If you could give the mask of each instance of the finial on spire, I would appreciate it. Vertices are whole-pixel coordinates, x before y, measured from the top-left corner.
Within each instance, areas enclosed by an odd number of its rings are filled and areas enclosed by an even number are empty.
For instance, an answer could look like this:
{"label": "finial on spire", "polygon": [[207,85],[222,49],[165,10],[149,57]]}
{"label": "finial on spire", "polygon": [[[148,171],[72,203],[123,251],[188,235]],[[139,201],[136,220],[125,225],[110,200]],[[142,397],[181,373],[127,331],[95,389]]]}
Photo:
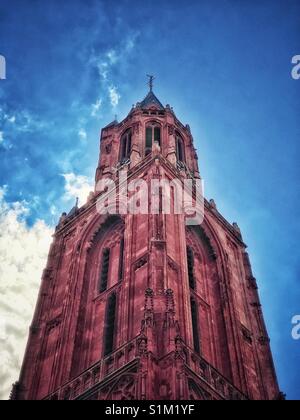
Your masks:
{"label": "finial on spire", "polygon": [[152,75],[147,75],[147,76],[149,79],[148,83],[150,90],[151,93],[153,90],[153,82],[155,79],[156,78]]}
{"label": "finial on spire", "polygon": [[76,202],[75,207],[78,208],[79,204],[79,199],[80,198],[76,197]]}

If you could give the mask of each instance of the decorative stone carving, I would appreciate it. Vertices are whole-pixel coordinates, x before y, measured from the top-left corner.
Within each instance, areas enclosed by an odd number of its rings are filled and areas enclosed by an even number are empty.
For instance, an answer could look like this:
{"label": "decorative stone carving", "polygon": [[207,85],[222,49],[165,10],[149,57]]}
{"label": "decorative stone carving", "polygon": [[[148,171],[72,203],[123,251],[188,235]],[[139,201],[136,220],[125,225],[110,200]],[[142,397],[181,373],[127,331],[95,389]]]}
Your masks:
{"label": "decorative stone carving", "polygon": [[261,336],[260,338],[259,336],[258,342],[262,345],[264,346],[269,345],[270,342],[270,338],[266,336]]}
{"label": "decorative stone carving", "polygon": [[252,276],[251,275],[248,279],[248,288],[256,290],[258,290],[258,287],[256,279]]}
{"label": "decorative stone carving", "polygon": [[133,133],[137,135],[140,133],[140,123],[138,122],[136,123],[134,123],[133,126]]}
{"label": "decorative stone carving", "polygon": [[134,267],[135,271],[136,271],[141,268],[146,264],[148,263],[148,255],[141,257],[134,265]]}
{"label": "decorative stone carving", "polygon": [[211,399],[210,395],[201,388],[194,380],[190,379],[188,380],[189,394],[189,399],[192,400],[207,400]]}
{"label": "decorative stone carving", "polygon": [[110,143],[106,145],[105,148],[105,152],[108,156],[111,152],[112,150],[112,143]]}
{"label": "decorative stone carving", "polygon": [[62,318],[58,317],[54,319],[49,321],[48,323],[47,321],[47,331],[49,332],[51,331],[60,325],[61,321],[61,319]]}
{"label": "decorative stone carving", "polygon": [[214,199],[210,199],[209,203],[210,203],[211,208],[216,210],[217,208],[216,204]]}
{"label": "decorative stone carving", "polygon": [[178,273],[179,272],[179,268],[177,264],[171,259],[173,258],[168,257],[168,266],[174,271]]}
{"label": "decorative stone carving", "polygon": [[242,333],[243,337],[245,340],[246,341],[250,344],[252,344],[252,337],[253,335],[246,327],[242,326]]}
{"label": "decorative stone carving", "polygon": [[170,400],[172,397],[172,392],[170,384],[165,380],[164,380],[160,383],[159,388],[159,395],[162,400]]}
{"label": "decorative stone carving", "polygon": [[174,135],[175,131],[175,127],[172,125],[168,125],[168,134],[169,136]]}
{"label": "decorative stone carving", "polygon": [[261,304],[258,302],[251,302],[250,305],[255,308],[258,309],[262,308],[261,307]]}
{"label": "decorative stone carving", "polygon": [[134,376],[132,375],[123,375],[111,389],[105,399],[108,400],[134,400],[136,397],[136,381]]}
{"label": "decorative stone carving", "polygon": [[175,314],[175,307],[174,298],[174,294],[173,290],[169,289],[165,291],[166,296],[166,300],[167,312],[174,314]]}
{"label": "decorative stone carving", "polygon": [[142,335],[138,340],[138,351],[139,355],[143,355],[147,354],[148,350],[148,340],[146,336],[144,335]]}

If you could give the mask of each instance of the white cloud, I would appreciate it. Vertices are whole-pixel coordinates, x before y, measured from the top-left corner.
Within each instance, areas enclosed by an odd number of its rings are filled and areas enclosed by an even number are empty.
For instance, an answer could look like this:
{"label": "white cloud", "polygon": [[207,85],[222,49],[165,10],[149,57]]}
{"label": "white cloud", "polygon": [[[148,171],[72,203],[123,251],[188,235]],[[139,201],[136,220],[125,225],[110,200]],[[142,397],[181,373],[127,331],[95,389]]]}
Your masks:
{"label": "white cloud", "polygon": [[118,62],[119,58],[117,52],[113,49],[107,52],[109,53],[106,54],[110,64],[116,64]]}
{"label": "white cloud", "polygon": [[11,123],[12,124],[14,124],[16,122],[16,118],[13,114],[12,116],[7,116],[7,121]]}
{"label": "white cloud", "polygon": [[62,175],[65,180],[65,193],[63,199],[66,201],[75,201],[78,197],[80,206],[85,204],[90,193],[94,188],[93,183],[85,176],[80,175],[76,175],[73,173],[67,173]]}
{"label": "white cloud", "polygon": [[58,215],[58,211],[55,205],[52,205],[50,208],[50,213],[52,216],[56,216]]}
{"label": "white cloud", "polygon": [[107,80],[109,71],[109,66],[107,62],[106,61],[102,61],[98,64],[97,68],[98,67],[99,74],[100,76],[104,81]]}
{"label": "white cloud", "polygon": [[94,117],[99,116],[99,112],[102,105],[102,99],[100,98],[94,103],[96,104],[92,104],[91,109],[92,107],[91,116]]}
{"label": "white cloud", "polygon": [[121,97],[121,96],[118,92],[116,87],[114,86],[110,86],[109,88],[109,92],[110,102],[113,108],[117,107],[118,104]]}
{"label": "white cloud", "polygon": [[81,140],[84,141],[87,139],[87,133],[84,128],[80,128],[78,132],[78,135]]}
{"label": "white cloud", "polygon": [[4,134],[1,130],[0,133],[0,144],[4,142]]}
{"label": "white cloud", "polygon": [[126,41],[126,46],[125,48],[127,52],[129,52],[134,49],[135,45],[136,36],[138,35],[134,35],[133,37],[129,37]]}
{"label": "white cloud", "polygon": [[17,202],[9,205],[5,200],[6,188],[1,187],[0,192],[0,361],[0,399],[7,399],[11,390],[11,386],[18,378],[28,336],[28,329],[31,322],[36,301],[42,272],[45,267],[53,230],[41,220],[37,221],[29,228],[24,220],[29,211],[26,202]]}

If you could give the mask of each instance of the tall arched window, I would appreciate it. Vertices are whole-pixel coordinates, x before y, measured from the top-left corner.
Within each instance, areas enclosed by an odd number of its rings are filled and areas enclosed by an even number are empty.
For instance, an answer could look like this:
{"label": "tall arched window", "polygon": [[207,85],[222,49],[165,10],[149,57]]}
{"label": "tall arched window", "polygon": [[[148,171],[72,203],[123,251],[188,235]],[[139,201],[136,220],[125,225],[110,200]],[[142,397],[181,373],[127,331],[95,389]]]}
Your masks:
{"label": "tall arched window", "polygon": [[188,269],[189,285],[191,289],[195,290],[195,286],[194,267],[194,254],[192,248],[188,246],[187,249],[187,259]]}
{"label": "tall arched window", "polygon": [[109,266],[110,260],[110,250],[109,248],[105,248],[102,254],[101,270],[99,282],[99,291],[100,293],[104,292],[107,288],[108,282]]}
{"label": "tall arched window", "polygon": [[132,142],[132,133],[131,129],[128,129],[123,135],[121,138],[120,160],[121,162],[126,160],[130,159],[131,148]]}
{"label": "tall arched window", "polygon": [[180,162],[185,162],[185,157],[184,144],[183,140],[180,135],[176,133],[176,150],[177,160]]}
{"label": "tall arched window", "polygon": [[106,315],[104,337],[104,356],[106,356],[112,353],[114,349],[114,337],[115,333],[116,315],[116,305],[117,301],[115,292],[109,296],[107,302]]}
{"label": "tall arched window", "polygon": [[145,153],[146,155],[150,153],[151,153],[154,142],[158,142],[159,145],[161,145],[161,129],[160,125],[155,122],[147,124],[146,129],[146,138]]}
{"label": "tall arched window", "polygon": [[200,354],[200,345],[199,330],[198,311],[198,306],[194,298],[191,298],[191,311],[192,323],[193,335],[194,349],[196,353]]}

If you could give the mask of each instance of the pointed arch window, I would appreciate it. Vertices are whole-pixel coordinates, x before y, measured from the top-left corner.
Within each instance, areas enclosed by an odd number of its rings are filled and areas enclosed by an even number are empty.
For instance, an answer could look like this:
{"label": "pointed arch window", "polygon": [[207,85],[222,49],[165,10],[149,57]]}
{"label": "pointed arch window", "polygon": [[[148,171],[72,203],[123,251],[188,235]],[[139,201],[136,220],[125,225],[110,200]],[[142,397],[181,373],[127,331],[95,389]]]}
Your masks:
{"label": "pointed arch window", "polygon": [[191,247],[188,246],[187,249],[187,261],[188,269],[189,285],[191,289],[195,290],[196,286],[195,278],[194,273],[194,253]]}
{"label": "pointed arch window", "polygon": [[198,306],[194,298],[192,296],[191,301],[191,309],[192,325],[193,335],[194,349],[196,353],[200,354],[200,344],[199,329],[198,310]]}
{"label": "pointed arch window", "polygon": [[104,356],[106,356],[112,353],[114,349],[114,340],[116,320],[116,308],[117,300],[115,292],[111,295],[110,295],[107,301],[106,316],[105,324],[104,339]]}
{"label": "pointed arch window", "polygon": [[99,282],[99,292],[101,293],[107,290],[108,280],[109,271],[110,255],[110,250],[109,248],[105,248],[102,254],[101,270]]}
{"label": "pointed arch window", "polygon": [[123,162],[129,159],[130,159],[131,148],[132,142],[132,133],[131,129],[128,129],[122,136],[121,138],[120,161]]}
{"label": "pointed arch window", "polygon": [[185,153],[184,142],[180,135],[176,133],[176,150],[177,160],[180,162],[185,162]]}
{"label": "pointed arch window", "polygon": [[154,142],[158,142],[158,143],[161,147],[161,129],[160,125],[154,122],[152,123],[147,124],[146,129],[146,136],[145,153],[147,156],[150,152],[151,153]]}

